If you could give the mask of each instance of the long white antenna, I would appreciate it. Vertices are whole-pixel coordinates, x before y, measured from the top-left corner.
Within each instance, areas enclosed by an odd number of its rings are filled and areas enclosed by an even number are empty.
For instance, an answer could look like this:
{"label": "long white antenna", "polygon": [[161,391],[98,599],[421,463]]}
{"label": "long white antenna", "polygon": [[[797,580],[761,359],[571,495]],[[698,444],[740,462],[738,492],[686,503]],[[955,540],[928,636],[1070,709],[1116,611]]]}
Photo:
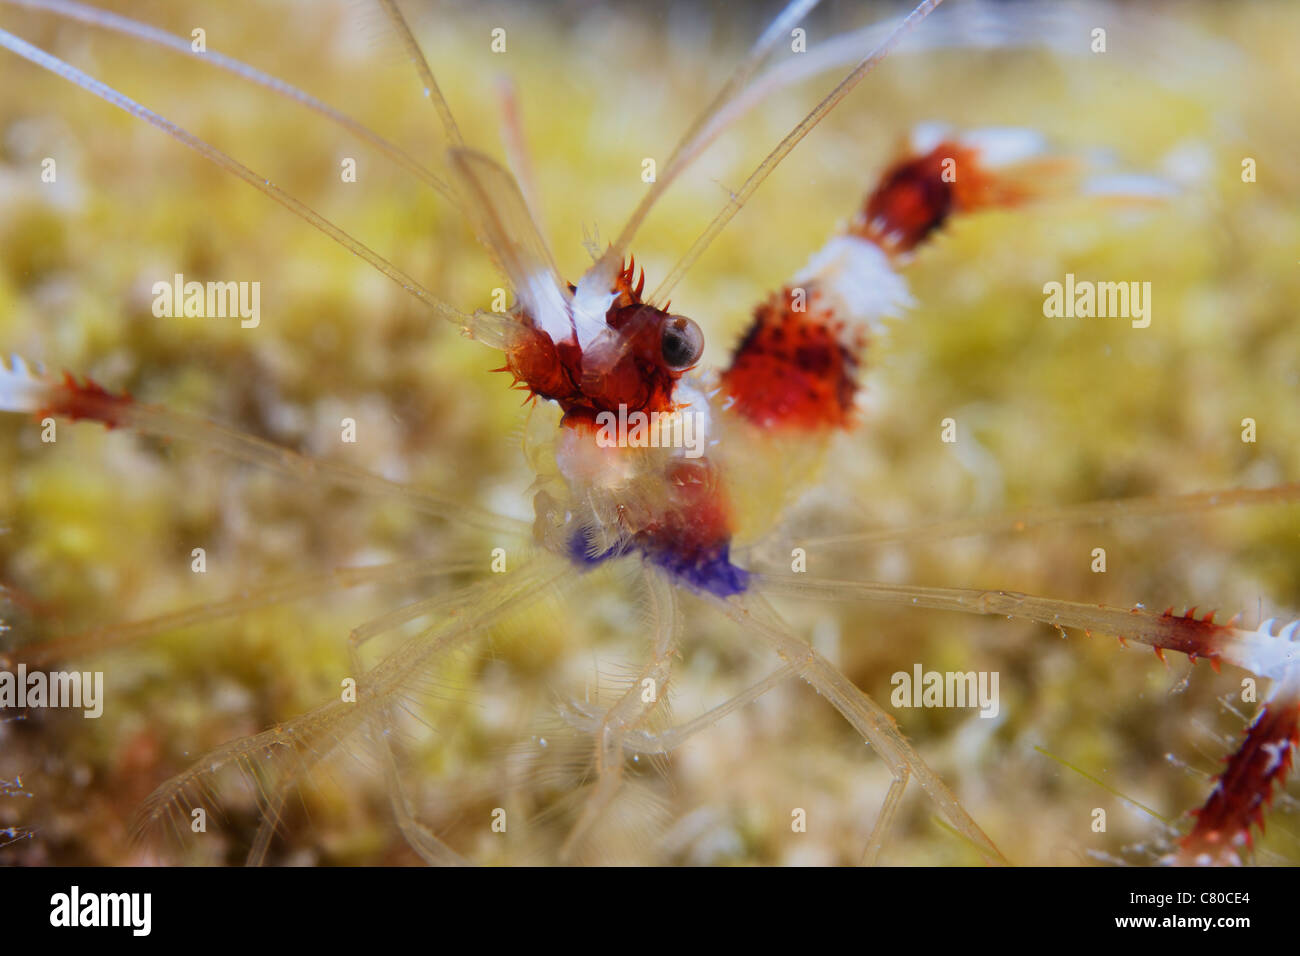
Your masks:
{"label": "long white antenna", "polygon": [[910,30],[940,4],[943,0],[923,0],[884,41],[854,68],[764,159],[675,266],[649,298],[652,303],[662,303],[691,266],[767,177],[794,148],[901,40]]}

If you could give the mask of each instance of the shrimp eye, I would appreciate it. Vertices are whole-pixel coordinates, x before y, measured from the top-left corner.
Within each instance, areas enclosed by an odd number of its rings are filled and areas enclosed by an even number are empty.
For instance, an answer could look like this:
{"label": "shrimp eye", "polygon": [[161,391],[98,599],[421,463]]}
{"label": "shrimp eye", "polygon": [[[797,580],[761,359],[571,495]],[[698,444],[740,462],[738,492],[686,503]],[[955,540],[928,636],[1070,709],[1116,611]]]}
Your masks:
{"label": "shrimp eye", "polygon": [[676,371],[685,370],[698,362],[702,354],[704,346],[704,337],[702,331],[696,323],[689,318],[674,315],[668,317],[663,327],[661,349],[664,362],[671,369]]}

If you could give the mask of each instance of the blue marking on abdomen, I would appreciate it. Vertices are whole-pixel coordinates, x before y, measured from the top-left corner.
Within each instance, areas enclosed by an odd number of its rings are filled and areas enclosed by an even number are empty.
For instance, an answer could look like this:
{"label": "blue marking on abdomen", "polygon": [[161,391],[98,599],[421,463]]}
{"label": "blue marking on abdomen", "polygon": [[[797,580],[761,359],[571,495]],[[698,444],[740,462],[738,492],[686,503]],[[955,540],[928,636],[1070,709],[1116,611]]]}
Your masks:
{"label": "blue marking on abdomen", "polygon": [[729,555],[730,541],[725,541],[709,549],[685,552],[662,546],[638,536],[620,543],[602,552],[592,552],[590,531],[579,527],[569,539],[568,551],[570,559],[584,568],[591,568],[607,560],[635,551],[639,552],[648,560],[691,588],[725,598],[746,591],[749,587],[751,576],[748,571],[731,563]]}

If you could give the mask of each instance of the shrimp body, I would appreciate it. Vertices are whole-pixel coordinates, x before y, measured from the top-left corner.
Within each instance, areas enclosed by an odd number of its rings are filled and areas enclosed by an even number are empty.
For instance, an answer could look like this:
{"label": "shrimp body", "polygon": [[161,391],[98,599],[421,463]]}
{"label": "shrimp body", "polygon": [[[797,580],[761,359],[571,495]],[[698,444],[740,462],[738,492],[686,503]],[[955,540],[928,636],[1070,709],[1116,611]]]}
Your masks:
{"label": "shrimp body", "polygon": [[[535,396],[556,402],[565,413],[564,426],[576,428],[594,425],[600,412],[618,412],[620,407],[630,412],[661,413],[671,412],[674,385],[698,360],[704,339],[692,321],[652,306],[641,300],[645,277],[633,285],[634,262],[617,273],[605,314],[603,332],[618,342],[618,355],[596,374],[584,363],[598,347],[589,341],[585,348],[575,324],[566,329],[561,323],[559,335],[526,313],[519,315],[523,328],[518,341],[508,352],[506,369]],[[577,286],[569,285],[570,293],[577,293]]]}
{"label": "shrimp body", "polygon": [[[638,495],[636,484],[630,483],[620,488],[618,541],[602,548],[594,543],[598,535],[594,523],[579,523],[570,533],[567,544],[569,555],[579,567],[588,567],[628,553],[640,553],[647,561],[669,573],[675,580],[693,589],[723,597],[741,593],[749,587],[750,573],[730,560],[734,515],[722,470],[710,460],[673,459],[655,479],[661,484],[654,496]],[[653,501],[654,505],[638,513],[630,502]]]}
{"label": "shrimp body", "polygon": [[[569,285],[568,323],[554,320],[556,309],[540,320],[526,305],[517,311],[520,331],[503,368],[534,397],[555,403],[563,414],[555,441],[556,494],[568,504],[559,510],[555,495],[539,499],[538,529],[542,541],[583,569],[635,552],[688,586],[726,597],[746,589],[748,573],[731,563],[732,510],[719,466],[671,440],[674,428],[681,434],[688,415],[693,448],[700,453],[709,440],[709,397],[684,378],[700,358],[704,338],[694,321],[643,302],[644,271],[636,282],[634,261],[616,271],[607,299],[596,298],[604,312],[604,326],[592,332],[579,303],[583,283]],[[634,422],[630,433],[618,435],[617,423]]]}
{"label": "shrimp body", "polygon": [[[1056,173],[1054,192],[1072,188],[1074,180],[1060,174],[1076,165],[1072,159],[1050,155],[1041,136],[1024,129],[987,129],[958,134],[936,124],[923,124],[863,201],[845,233],[833,237],[785,287],[764,300],[721,374],[701,376],[698,388],[683,380],[686,361],[667,358],[677,346],[696,360],[704,342],[694,323],[643,303],[644,272],[634,285],[631,263],[616,273],[604,325],[620,342],[615,360],[592,374],[590,358],[602,345],[597,333],[584,351],[579,321],[550,323],[566,335],[557,342],[526,315],[524,343],[509,353],[508,370],[536,396],[555,401],[564,412],[562,427],[575,433],[562,441],[561,465],[578,500],[598,487],[610,499],[608,519],[622,534],[598,535],[595,511],[571,531],[563,547],[583,566],[635,551],[691,587],[725,597],[745,590],[749,574],[730,562],[730,542],[736,530],[732,487],[742,501],[762,501],[769,475],[779,475],[779,497],[789,500],[794,475],[816,476],[815,463],[833,433],[854,428],[866,348],[913,303],[902,270],[916,250],[956,215],[1020,204],[1050,192],[1032,182]],[[660,414],[705,408],[722,430],[710,443],[730,447],[714,462],[683,463],[680,453],[628,454],[631,449],[592,450],[590,430],[617,410]],[[763,503],[755,532],[762,534],[781,513],[781,507]],[[787,457],[784,467],[754,469],[752,463]]]}

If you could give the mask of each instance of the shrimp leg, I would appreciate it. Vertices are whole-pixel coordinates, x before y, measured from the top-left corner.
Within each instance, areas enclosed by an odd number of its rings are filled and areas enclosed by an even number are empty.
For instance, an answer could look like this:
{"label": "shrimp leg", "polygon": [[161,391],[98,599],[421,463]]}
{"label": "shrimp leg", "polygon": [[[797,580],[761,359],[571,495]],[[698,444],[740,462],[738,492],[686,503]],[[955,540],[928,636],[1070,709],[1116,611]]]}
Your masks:
{"label": "shrimp leg", "polygon": [[875,860],[900,804],[901,795],[911,777],[915,776],[922,788],[955,828],[975,846],[987,862],[1004,865],[1007,860],[961,805],[953,793],[924,761],[899,730],[894,719],[828,661],[796,636],[761,596],[752,593],[718,602],[728,617],[772,646],[781,658],[793,666],[801,677],[830,702],[882,757],[894,777],[872,832],[865,857],[868,862]]}
{"label": "shrimp leg", "polygon": [[365,566],[340,568],[279,583],[222,600],[214,601],[143,619],[66,635],[22,647],[18,655],[30,665],[43,667],[68,658],[114,650],[157,634],[231,618],[264,607],[333,593],[338,590],[375,584],[392,584],[420,577],[439,577],[482,570],[482,562],[447,564],[424,558]]}
{"label": "shrimp leg", "polygon": [[[385,780],[399,828],[410,844],[429,863],[465,862],[415,819],[410,804],[396,776],[396,760],[383,728],[392,725],[392,708],[384,705],[369,721],[370,737],[381,747],[384,764]],[[362,645],[413,620],[442,612],[453,613],[464,606],[475,588],[465,591],[424,599],[393,610],[354,628],[349,634],[348,647],[352,675],[361,675],[366,671],[359,654]],[[283,808],[300,775],[291,772],[277,783],[273,791],[265,794],[265,805],[260,825],[246,861],[247,865],[260,866],[264,861],[272,839],[281,822]]]}
{"label": "shrimp leg", "polygon": [[518,534],[527,533],[529,525],[434,493],[389,480],[359,468],[308,457],[256,437],[159,406],[136,402],[129,394],[111,392],[92,381],[79,382],[68,374],[61,381],[13,356],[7,364],[0,358],[0,411],[52,416],[73,421],[92,420],[111,428],[125,427],[147,436],[187,441],[304,482],[319,481],[371,496],[397,498],[421,512],[492,531]]}
{"label": "shrimp leg", "polygon": [[[597,781],[586,801],[578,821],[568,835],[560,851],[560,861],[568,861],[616,796],[622,782],[626,735],[645,720],[656,705],[669,677],[671,657],[675,651],[681,621],[673,586],[664,576],[647,568],[644,576],[648,587],[655,623],[655,635],[650,659],[620,698],[601,716],[595,729],[595,762]],[[655,692],[648,699],[643,690],[649,680]]]}
{"label": "shrimp leg", "polygon": [[919,525],[840,533],[801,541],[802,546],[809,548],[844,547],[890,542],[944,541],[980,535],[1018,533],[1049,525],[1098,523],[1123,518],[1143,518],[1196,513],[1234,507],[1280,504],[1300,500],[1300,482],[1291,482],[1262,488],[1248,488],[1096,501],[1056,508],[1042,508],[932,522]]}
{"label": "shrimp leg", "polygon": [[[438,601],[441,611],[436,622],[403,643],[366,673],[357,675],[356,701],[333,700],[291,721],[258,734],[227,743],[157,789],[146,802],[136,823],[137,833],[167,820],[172,822],[213,792],[215,775],[232,767],[256,787],[263,812],[263,830],[253,844],[254,853],[263,853],[278,822],[288,794],[312,768],[373,719],[383,719],[394,699],[409,691],[424,672],[490,626],[527,605],[567,576],[568,567],[542,561],[519,568],[508,581],[490,580]],[[424,602],[396,610],[368,627],[363,624],[356,645],[380,632],[379,628],[415,618],[435,605]],[[258,863],[261,857],[250,855],[250,863]]]}

